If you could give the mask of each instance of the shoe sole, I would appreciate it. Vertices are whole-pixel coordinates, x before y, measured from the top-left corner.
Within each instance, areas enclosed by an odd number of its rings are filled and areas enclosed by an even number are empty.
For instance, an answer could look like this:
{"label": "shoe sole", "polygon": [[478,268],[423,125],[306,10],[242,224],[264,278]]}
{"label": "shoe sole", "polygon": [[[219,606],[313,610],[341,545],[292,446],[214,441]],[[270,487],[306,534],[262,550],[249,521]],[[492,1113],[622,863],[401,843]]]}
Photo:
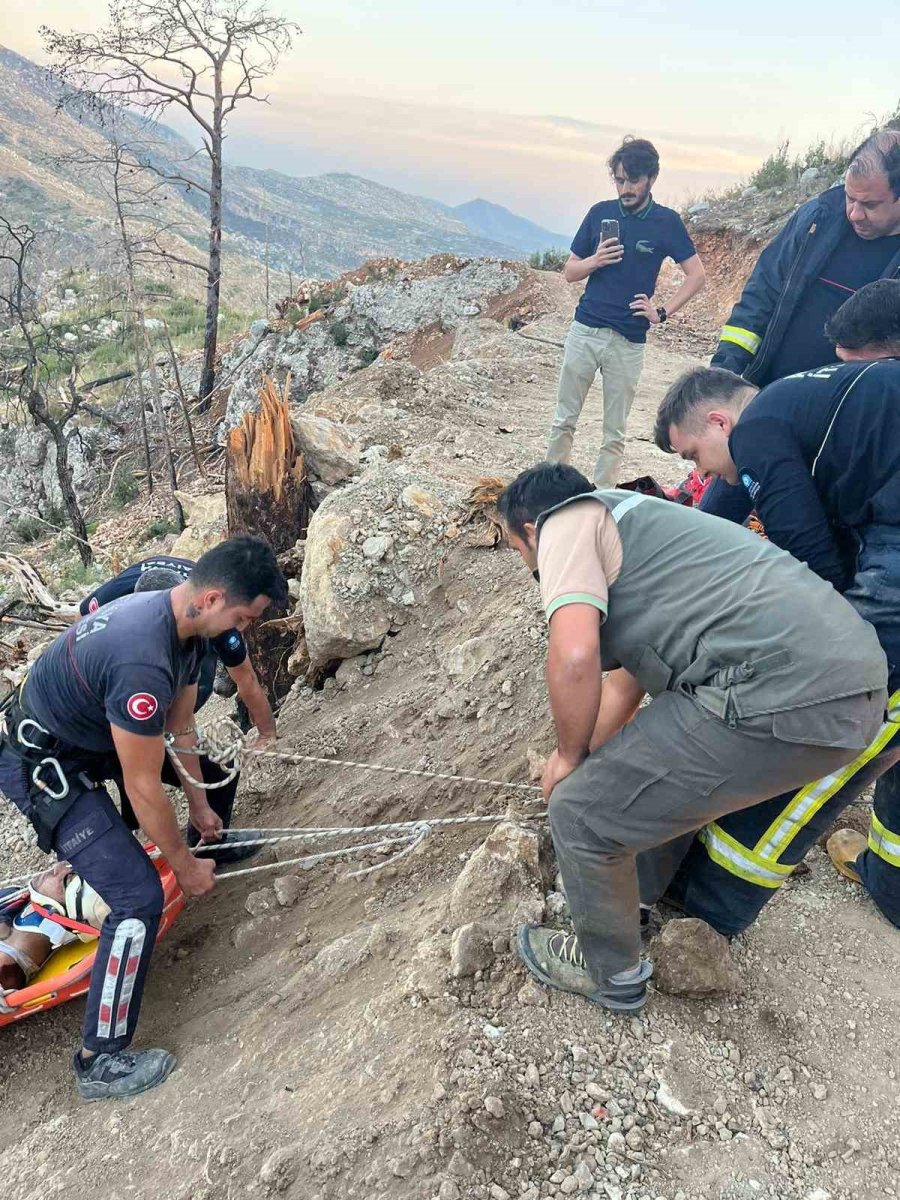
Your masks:
{"label": "shoe sole", "polygon": [[106,1092],[101,1094],[91,1095],[86,1094],[83,1088],[95,1087],[100,1088],[108,1086],[103,1084],[89,1084],[83,1085],[76,1081],[76,1087],[79,1095],[84,1103],[92,1103],[107,1100],[126,1100],[150,1090],[165,1082],[177,1064],[177,1059],[173,1056],[170,1063],[162,1073],[140,1087],[125,1093],[114,1093]]}
{"label": "shoe sole", "polygon": [[838,873],[843,877],[849,881],[858,884],[862,884],[861,878],[855,870],[848,864],[834,858],[829,855],[830,861]]}
{"label": "shoe sole", "polygon": [[632,1013],[639,1011],[646,1005],[648,998],[645,984],[653,974],[652,964],[642,960],[642,965],[646,971],[638,984],[622,986],[624,991],[626,987],[641,988],[641,994],[632,1000],[617,999],[600,989],[593,993],[587,994],[564,987],[555,981],[543,971],[533,954],[528,937],[530,930],[539,927],[535,925],[524,925],[519,928],[517,935],[517,949],[519,956],[529,973],[545,986],[581,997],[589,1002],[613,1012]]}

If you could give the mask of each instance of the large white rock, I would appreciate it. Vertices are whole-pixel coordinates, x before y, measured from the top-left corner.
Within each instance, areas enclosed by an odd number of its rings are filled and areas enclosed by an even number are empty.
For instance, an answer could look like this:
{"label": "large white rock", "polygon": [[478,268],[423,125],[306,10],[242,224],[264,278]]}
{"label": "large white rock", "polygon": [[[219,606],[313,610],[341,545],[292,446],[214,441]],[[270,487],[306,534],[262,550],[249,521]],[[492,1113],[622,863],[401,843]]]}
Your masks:
{"label": "large white rock", "polygon": [[310,472],[327,485],[333,486],[350,478],[360,472],[360,443],[339,425],[325,418],[301,412],[292,422],[295,439]]}
{"label": "large white rock", "polygon": [[311,664],[318,667],[332,660],[352,658],[378,646],[393,625],[401,626],[435,586],[448,538],[456,537],[454,514],[464,498],[461,485],[433,477],[427,479],[401,461],[376,465],[352,483],[329,494],[315,513],[308,529],[300,590],[300,605]]}

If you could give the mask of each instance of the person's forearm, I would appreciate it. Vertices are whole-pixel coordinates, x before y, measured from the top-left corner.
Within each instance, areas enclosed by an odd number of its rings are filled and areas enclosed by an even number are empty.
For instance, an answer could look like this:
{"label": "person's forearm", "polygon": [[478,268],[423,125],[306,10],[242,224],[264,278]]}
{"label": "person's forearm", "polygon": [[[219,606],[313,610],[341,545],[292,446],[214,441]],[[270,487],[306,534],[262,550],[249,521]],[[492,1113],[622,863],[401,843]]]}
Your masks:
{"label": "person's forearm", "polygon": [[568,761],[579,762],[588,755],[591,737],[601,703],[602,673],[599,655],[583,653],[579,651],[565,651],[555,647],[551,636],[546,669],[549,697],[556,730],[559,754]]}
{"label": "person's forearm", "polygon": [[274,734],[276,729],[274,716],[270,703],[254,672],[251,678],[242,678],[239,683],[239,693],[248,711],[252,723],[262,736],[270,736]]}
{"label": "person's forearm", "polygon": [[605,744],[607,740],[627,723],[638,707],[645,693],[635,679],[622,667],[608,674],[603,686],[599,710],[590,741],[591,752]]}
{"label": "person's forearm", "polygon": [[567,262],[564,267],[564,277],[568,283],[578,282],[588,277],[593,271],[597,269],[598,265],[594,256],[573,262]]}
{"label": "person's forearm", "polygon": [[706,274],[701,272],[695,275],[687,276],[682,284],[665,304],[667,316],[672,316],[688,303],[691,299],[701,291],[706,284]]}
{"label": "person's forearm", "polygon": [[173,809],[159,783],[154,787],[152,781],[130,779],[126,776],[124,786],[140,826],[174,869],[191,854],[181,836]]}

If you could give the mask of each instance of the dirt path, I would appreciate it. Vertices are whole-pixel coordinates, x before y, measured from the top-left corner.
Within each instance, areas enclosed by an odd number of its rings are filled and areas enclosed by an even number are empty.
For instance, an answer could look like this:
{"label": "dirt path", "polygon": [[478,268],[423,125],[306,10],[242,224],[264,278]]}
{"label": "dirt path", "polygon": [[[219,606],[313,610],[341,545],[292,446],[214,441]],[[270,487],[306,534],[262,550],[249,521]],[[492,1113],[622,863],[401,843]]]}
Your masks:
{"label": "dirt path", "polygon": [[[191,905],[155,957],[140,1027],[140,1044],[170,1046],[181,1064],[164,1088],[123,1105],[80,1106],[73,1097],[69,1062],[82,1014],[78,1002],[2,1031],[3,1069],[0,1078],[0,1179],[10,1200],[153,1197],[159,1200],[223,1200],[279,1194],[303,1200],[385,1197],[400,1200],[528,1200],[572,1194],[603,1200],[851,1200],[896,1195],[898,1175],[896,1049],[900,934],[881,921],[860,891],[838,881],[818,849],[809,856],[811,870],[788,884],[734,950],[745,988],[740,998],[703,1004],[656,995],[639,1020],[616,1020],[566,995],[547,995],[527,984],[504,935],[494,940],[494,962],[473,978],[452,979],[448,969],[452,885],[482,835],[466,832],[434,839],[397,867],[351,881],[342,869],[317,868],[299,876],[297,902],[281,908],[263,875],[249,917],[247,881],[225,882],[208,902]],[[526,751],[548,749],[550,730],[542,673],[544,627],[534,587],[510,553],[467,550],[460,544],[449,552],[435,587],[354,685],[299,696],[281,723],[283,741],[316,753],[518,779],[527,779]],[[372,442],[391,432],[421,469],[438,460],[461,480],[517,470],[540,458],[553,406],[560,351],[499,331],[497,343],[475,337],[466,363],[437,364],[446,408],[438,417],[398,404],[397,415],[370,413]],[[505,808],[504,796],[462,788],[310,766],[255,771],[238,802],[240,824],[338,823]],[[693,359],[651,346],[632,419],[624,473],[676,481],[682,468],[648,444],[655,403],[666,384]],[[486,639],[490,658],[472,677],[447,679],[446,654],[474,637]],[[578,432],[576,464],[589,470],[600,433],[600,406],[591,396]],[[561,341],[570,299],[558,289],[559,306],[524,332]],[[321,398],[322,411],[348,405],[348,388]]]}

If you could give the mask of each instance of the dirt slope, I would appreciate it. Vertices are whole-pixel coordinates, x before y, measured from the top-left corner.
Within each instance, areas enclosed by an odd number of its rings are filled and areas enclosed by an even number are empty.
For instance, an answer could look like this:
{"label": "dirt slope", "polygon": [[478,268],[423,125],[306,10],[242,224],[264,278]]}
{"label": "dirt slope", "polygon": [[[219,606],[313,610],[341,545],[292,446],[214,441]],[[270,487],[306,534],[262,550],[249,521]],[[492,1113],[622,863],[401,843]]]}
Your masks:
{"label": "dirt slope", "polygon": [[[191,906],[156,955],[139,1030],[141,1043],[175,1049],[181,1065],[163,1088],[126,1104],[80,1106],[73,1096],[69,1062],[82,1014],[78,1002],[2,1031],[3,1069],[0,1079],[0,1176],[10,1200],[153,1197],[159,1200],[223,1200],[279,1194],[300,1200],[388,1197],[400,1200],[529,1200],[567,1194],[614,1200],[872,1199],[895,1194],[897,1177],[895,1038],[900,935],[881,921],[858,891],[838,881],[817,849],[810,856],[811,871],[787,885],[734,950],[745,992],[731,1001],[687,1002],[656,994],[640,1019],[617,1020],[575,999],[531,987],[510,951],[508,930],[493,937],[493,962],[473,978],[451,978],[448,957],[457,878],[485,830],[432,837],[399,865],[350,881],[344,869],[318,867],[299,876],[297,903],[281,908],[271,891],[246,899],[292,869],[223,883],[211,899]],[[534,584],[511,552],[467,549],[461,537],[449,545],[430,592],[366,665],[373,668],[292,698],[280,726],[282,743],[314,754],[525,781],[528,750],[547,751],[551,733],[543,680],[544,625]],[[478,319],[466,333],[466,357],[448,361],[440,345],[418,359],[440,383],[441,415],[397,398],[392,415],[375,395],[362,418],[367,372],[312,401],[323,413],[353,418],[367,442],[394,442],[426,472],[431,464],[463,487],[480,474],[510,474],[540,458],[552,409],[571,292],[548,277],[543,316],[518,335]],[[238,815],[242,824],[336,824],[507,810],[499,791],[314,765],[254,767],[241,793]],[[624,473],[675,481],[682,469],[648,443],[660,390],[693,359],[652,344],[634,411]],[[576,462],[589,470],[601,426],[596,395],[579,428]],[[448,675],[449,653],[471,638],[482,638],[483,666]],[[19,847],[4,865],[22,869],[30,854]],[[558,908],[551,871],[541,888]]]}

